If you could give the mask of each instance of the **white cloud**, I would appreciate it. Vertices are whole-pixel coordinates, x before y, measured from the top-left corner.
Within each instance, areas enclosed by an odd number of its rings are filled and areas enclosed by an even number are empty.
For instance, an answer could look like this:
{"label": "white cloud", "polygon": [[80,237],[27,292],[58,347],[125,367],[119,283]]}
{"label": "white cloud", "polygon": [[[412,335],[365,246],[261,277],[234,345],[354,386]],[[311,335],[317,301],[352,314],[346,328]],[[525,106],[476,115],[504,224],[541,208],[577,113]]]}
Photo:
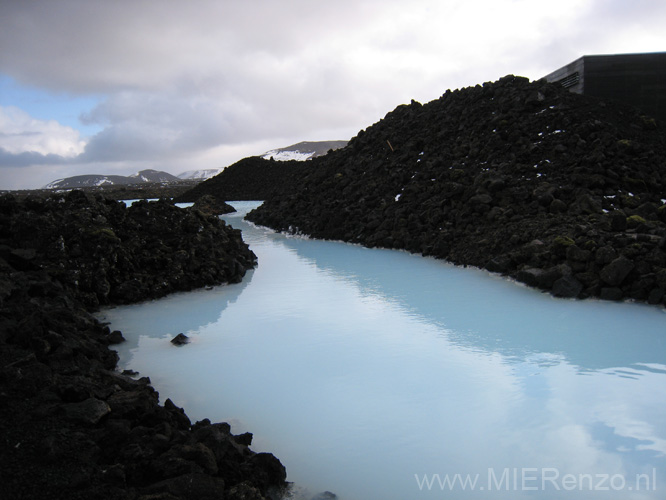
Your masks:
{"label": "white cloud", "polygon": [[24,153],[37,153],[41,155],[57,155],[67,158],[71,158],[81,154],[85,146],[85,141],[81,139],[78,131],[70,127],[64,126],[53,120],[44,121],[33,118],[22,110],[13,106],[5,107],[0,106],[0,147],[10,154],[17,155]]}

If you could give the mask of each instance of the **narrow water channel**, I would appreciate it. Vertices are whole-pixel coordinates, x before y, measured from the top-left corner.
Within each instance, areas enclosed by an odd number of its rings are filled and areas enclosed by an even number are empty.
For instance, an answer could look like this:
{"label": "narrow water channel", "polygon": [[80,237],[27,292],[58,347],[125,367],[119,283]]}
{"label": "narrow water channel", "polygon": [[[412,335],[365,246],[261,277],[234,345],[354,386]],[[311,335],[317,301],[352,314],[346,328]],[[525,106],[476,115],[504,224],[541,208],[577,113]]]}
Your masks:
{"label": "narrow water channel", "polygon": [[[238,212],[223,218],[240,230],[260,261],[241,283],[170,296],[161,300],[104,310],[100,316],[128,339],[118,348],[122,366],[149,376],[164,401],[168,396],[194,420],[230,421],[233,433],[254,432],[253,450],[273,452],[287,468],[288,480],[313,493],[330,490],[342,500],[469,499],[589,499],[666,499],[666,313],[646,305],[557,299],[488,273],[402,252],[287,236],[243,222],[242,216],[257,203],[235,202]],[[183,347],[174,347],[169,340],[182,331],[193,340]]]}

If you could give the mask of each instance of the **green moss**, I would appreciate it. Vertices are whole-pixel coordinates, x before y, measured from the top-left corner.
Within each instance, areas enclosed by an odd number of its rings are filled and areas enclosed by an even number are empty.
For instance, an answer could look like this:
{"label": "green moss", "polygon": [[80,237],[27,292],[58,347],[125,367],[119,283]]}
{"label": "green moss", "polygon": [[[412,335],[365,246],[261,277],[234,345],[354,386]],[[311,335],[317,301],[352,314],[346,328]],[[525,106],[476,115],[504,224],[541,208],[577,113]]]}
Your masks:
{"label": "green moss", "polygon": [[653,130],[657,128],[657,123],[655,119],[651,117],[644,115],[640,116],[642,123],[644,129]]}
{"label": "green moss", "polygon": [[632,208],[636,208],[639,204],[639,200],[635,196],[621,195],[619,198],[621,202],[623,207]]}
{"label": "green moss", "polygon": [[591,251],[593,251],[596,249],[597,245],[595,241],[593,240],[588,240],[584,243],[583,248],[583,249]]}
{"label": "green moss", "polygon": [[558,236],[554,238],[553,243],[554,246],[565,247],[571,246],[575,243],[573,239],[567,236]]}
{"label": "green moss", "polygon": [[559,235],[554,238],[552,242],[552,251],[560,255],[565,255],[568,248],[576,243],[574,241],[571,237]]}
{"label": "green moss", "polygon": [[657,208],[657,216],[661,222],[662,222],[666,223],[666,204],[664,204]]}
{"label": "green moss", "polygon": [[644,218],[638,215],[632,215],[628,217],[627,218],[627,226],[630,228],[634,228],[640,225],[641,224],[646,224],[647,222]]}
{"label": "green moss", "polygon": [[93,230],[88,233],[91,238],[107,240],[108,241],[118,241],[119,239],[113,230],[113,229],[106,227]]}

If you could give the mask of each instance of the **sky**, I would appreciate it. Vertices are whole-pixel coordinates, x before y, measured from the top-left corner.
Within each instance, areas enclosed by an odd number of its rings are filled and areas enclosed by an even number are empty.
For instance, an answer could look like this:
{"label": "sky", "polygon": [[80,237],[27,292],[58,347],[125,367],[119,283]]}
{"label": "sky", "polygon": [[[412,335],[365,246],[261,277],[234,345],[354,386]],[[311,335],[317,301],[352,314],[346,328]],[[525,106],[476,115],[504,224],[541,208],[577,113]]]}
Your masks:
{"label": "sky", "polygon": [[424,103],[438,98],[443,92],[496,80],[511,73],[535,80],[584,55],[665,51],[666,47],[666,3],[662,0],[340,0],[113,0],[0,0],[0,189],[34,189],[60,178],[89,173],[127,175],[149,168],[176,174],[190,170],[225,167],[245,157],[303,141],[346,140],[376,122],[397,106],[413,99]]}

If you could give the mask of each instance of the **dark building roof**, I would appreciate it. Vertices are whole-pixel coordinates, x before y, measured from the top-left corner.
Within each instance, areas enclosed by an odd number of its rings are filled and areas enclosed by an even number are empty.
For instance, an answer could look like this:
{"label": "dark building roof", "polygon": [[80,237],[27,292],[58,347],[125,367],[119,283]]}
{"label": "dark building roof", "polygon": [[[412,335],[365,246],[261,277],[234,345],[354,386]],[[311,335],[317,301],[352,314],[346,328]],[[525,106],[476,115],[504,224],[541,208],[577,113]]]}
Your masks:
{"label": "dark building roof", "polygon": [[666,124],[666,52],[601,55],[586,55],[545,76],[546,81],[560,83],[574,92],[601,98],[619,100],[639,108],[648,115]]}

